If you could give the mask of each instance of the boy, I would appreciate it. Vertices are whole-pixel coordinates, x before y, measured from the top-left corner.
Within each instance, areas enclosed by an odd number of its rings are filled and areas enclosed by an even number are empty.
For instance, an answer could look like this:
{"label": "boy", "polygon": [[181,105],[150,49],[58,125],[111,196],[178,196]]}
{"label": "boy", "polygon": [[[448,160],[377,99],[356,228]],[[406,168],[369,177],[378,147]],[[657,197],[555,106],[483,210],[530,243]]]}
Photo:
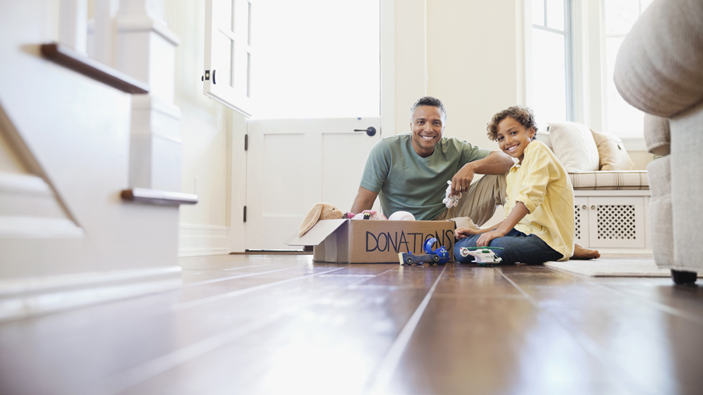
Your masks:
{"label": "boy", "polygon": [[512,264],[519,262],[526,264],[539,264],[547,261],[568,260],[574,252],[574,208],[573,187],[565,169],[547,146],[535,139],[537,129],[532,111],[528,107],[514,106],[495,114],[487,128],[489,139],[498,142],[501,150],[518,161],[511,169],[507,177],[507,199],[505,205],[506,217],[502,222],[492,227],[481,229],[459,228],[455,230],[455,235],[458,240],[455,246],[455,257],[462,263],[469,263],[473,257],[461,257],[460,247],[478,247],[487,246],[504,248],[493,251],[502,258],[502,264]]}

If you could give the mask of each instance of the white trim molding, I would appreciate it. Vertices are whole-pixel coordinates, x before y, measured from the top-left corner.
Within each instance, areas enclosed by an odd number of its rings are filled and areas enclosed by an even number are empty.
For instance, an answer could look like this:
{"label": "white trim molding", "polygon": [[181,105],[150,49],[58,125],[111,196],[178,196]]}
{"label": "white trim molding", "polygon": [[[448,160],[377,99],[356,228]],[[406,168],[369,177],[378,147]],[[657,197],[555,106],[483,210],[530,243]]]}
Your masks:
{"label": "white trim molding", "polygon": [[49,197],[53,198],[53,192],[49,186],[41,177],[25,174],[0,173],[0,194],[5,194],[22,195],[40,197]]}
{"label": "white trim molding", "polygon": [[43,178],[29,174],[20,174],[0,172],[0,238],[80,238],[84,236],[84,231],[66,212],[63,206],[48,183]]}
{"label": "white trim molding", "polygon": [[100,272],[80,273],[60,275],[0,280],[0,321],[3,321],[74,308],[131,297],[175,289],[182,285],[180,265],[171,267]]}
{"label": "white trim molding", "polygon": [[69,219],[61,218],[31,217],[7,216],[0,216],[0,238],[80,238],[84,237],[84,231]]}
{"label": "white trim molding", "polygon": [[189,224],[181,224],[179,234],[179,256],[193,256],[230,254],[229,239],[230,227],[220,226]]}

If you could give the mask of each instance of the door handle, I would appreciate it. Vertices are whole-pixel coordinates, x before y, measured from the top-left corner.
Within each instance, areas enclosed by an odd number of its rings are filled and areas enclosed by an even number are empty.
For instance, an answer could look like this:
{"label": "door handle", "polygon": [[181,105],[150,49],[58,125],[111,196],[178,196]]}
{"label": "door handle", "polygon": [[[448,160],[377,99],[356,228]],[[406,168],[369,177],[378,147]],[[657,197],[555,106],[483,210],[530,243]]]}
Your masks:
{"label": "door handle", "polygon": [[369,136],[374,136],[376,133],[376,128],[372,126],[371,126],[366,129],[354,129],[354,132],[367,132],[365,133]]}

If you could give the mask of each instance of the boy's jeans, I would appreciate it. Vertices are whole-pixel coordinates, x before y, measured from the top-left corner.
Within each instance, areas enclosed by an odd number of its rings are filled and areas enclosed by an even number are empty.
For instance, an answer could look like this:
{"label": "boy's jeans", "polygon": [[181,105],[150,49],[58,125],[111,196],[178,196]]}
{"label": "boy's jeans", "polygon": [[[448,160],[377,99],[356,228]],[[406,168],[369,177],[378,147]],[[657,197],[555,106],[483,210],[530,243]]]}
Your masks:
{"label": "boy's jeans", "polygon": [[[538,237],[534,235],[527,235],[513,228],[506,236],[494,239],[489,243],[489,247],[500,247],[504,249],[493,251],[502,258],[501,264],[514,264],[518,262],[526,264],[539,264],[549,261],[556,261],[564,255],[554,250],[542,240]],[[460,247],[476,247],[476,242],[481,234],[467,237],[456,242],[454,250],[454,255],[456,260],[461,263],[470,263],[474,257],[470,255],[466,257],[462,257],[460,253]]]}

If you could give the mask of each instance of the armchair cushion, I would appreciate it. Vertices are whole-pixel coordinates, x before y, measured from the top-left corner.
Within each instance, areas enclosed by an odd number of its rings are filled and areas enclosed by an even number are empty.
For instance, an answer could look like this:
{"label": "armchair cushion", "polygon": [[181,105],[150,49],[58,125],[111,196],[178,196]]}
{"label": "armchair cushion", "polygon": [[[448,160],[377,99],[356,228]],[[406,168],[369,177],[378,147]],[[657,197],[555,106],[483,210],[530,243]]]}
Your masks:
{"label": "armchair cushion", "polygon": [[614,82],[622,97],[629,103],[642,111],[662,117],[669,118],[703,101],[703,32],[703,24],[700,19],[703,14],[703,0],[655,0],[643,13],[623,42],[617,55],[614,73]]}
{"label": "armchair cushion", "polygon": [[644,120],[645,140],[649,152],[661,156],[665,156],[670,154],[670,148],[671,142],[669,121],[668,119],[645,113]]}

